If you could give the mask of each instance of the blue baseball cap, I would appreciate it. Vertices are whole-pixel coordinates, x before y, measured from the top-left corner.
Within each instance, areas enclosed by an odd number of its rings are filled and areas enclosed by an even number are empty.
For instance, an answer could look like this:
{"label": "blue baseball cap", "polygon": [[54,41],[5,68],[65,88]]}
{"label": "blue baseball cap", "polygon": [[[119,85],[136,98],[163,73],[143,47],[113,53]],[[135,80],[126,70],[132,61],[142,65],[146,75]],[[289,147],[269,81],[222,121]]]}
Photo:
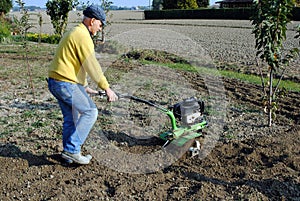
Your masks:
{"label": "blue baseball cap", "polygon": [[103,9],[99,6],[93,4],[89,6],[83,11],[83,15],[90,18],[94,18],[101,21],[104,26],[106,26],[106,15]]}

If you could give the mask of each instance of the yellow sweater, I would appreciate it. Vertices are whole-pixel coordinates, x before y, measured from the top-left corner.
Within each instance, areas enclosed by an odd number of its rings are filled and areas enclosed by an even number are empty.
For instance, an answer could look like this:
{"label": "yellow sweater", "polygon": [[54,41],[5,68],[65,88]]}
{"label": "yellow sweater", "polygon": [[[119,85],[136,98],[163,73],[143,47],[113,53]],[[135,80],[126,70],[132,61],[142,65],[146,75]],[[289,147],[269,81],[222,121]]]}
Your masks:
{"label": "yellow sweater", "polygon": [[87,74],[95,81],[100,88],[104,90],[108,89],[109,85],[106,78],[103,73],[100,65],[95,56],[94,44],[88,30],[83,23],[82,23],[75,27],[68,33],[62,38],[59,44],[54,58],[49,68],[48,73],[49,77],[57,80],[62,81],[73,83],[77,83],[86,86],[87,84]]}

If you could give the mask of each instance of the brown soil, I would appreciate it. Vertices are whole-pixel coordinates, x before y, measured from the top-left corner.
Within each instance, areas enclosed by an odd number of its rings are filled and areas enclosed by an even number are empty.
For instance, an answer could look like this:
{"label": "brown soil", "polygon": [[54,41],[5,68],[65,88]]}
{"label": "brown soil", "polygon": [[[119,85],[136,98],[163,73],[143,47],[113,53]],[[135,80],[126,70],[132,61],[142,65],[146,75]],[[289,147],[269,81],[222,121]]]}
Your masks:
{"label": "brown soil", "polygon": [[[1,122],[2,128],[10,129],[4,125],[11,125],[20,123],[29,124],[34,121],[42,124],[45,120],[30,116],[29,109],[40,112],[50,119],[56,115],[49,131],[40,132],[37,125],[32,131],[17,131],[23,135],[1,134],[0,143],[0,185],[1,191],[0,200],[275,200],[299,200],[300,194],[300,136],[300,93],[290,92],[280,103],[281,108],[272,128],[266,126],[266,117],[261,111],[260,87],[231,79],[221,79],[224,85],[228,104],[226,108],[226,121],[219,134],[219,139],[207,156],[202,158],[190,157],[188,152],[168,166],[147,173],[129,172],[123,169],[124,162],[120,163],[111,155],[110,160],[116,160],[110,168],[103,163],[103,159],[96,158],[87,166],[66,165],[61,161],[59,153],[61,149],[61,138],[56,136],[61,132],[61,117],[55,100],[49,98],[42,102],[34,103],[29,103],[23,100],[8,100],[2,94],[1,110],[3,115],[12,112],[20,113],[24,120],[11,118],[7,120],[1,115]],[[106,105],[95,97],[101,114],[96,125],[102,126],[102,130],[108,141],[103,143],[111,144],[126,153],[131,154],[151,153],[160,150],[164,142],[154,137],[133,136],[121,130],[116,123],[110,124],[105,117],[110,115],[111,105]],[[204,97],[207,92],[206,84],[198,74],[172,70],[176,75],[180,74],[193,88],[200,95]],[[132,103],[131,107],[136,110],[130,110],[135,126],[142,127],[149,126],[149,119],[146,115],[150,108],[145,105]],[[145,92],[147,89],[136,91],[135,94],[144,98],[160,102],[169,102],[167,94],[164,98],[157,92]],[[141,68],[149,68],[149,66],[121,62],[113,65],[110,69],[114,72],[133,70],[133,66]],[[212,117],[207,117],[211,125],[204,137],[212,132],[217,123]],[[135,164],[134,159],[129,159],[126,165]],[[146,158],[140,162],[141,167],[148,162]],[[41,91],[45,90],[46,84],[35,90]],[[207,116],[213,116],[209,111],[205,111]],[[209,107],[209,98],[204,101]],[[212,90],[219,90],[219,86],[215,86]],[[8,94],[12,91],[7,86]],[[92,151],[85,147],[84,151]],[[173,81],[179,77],[172,77]],[[44,92],[39,95],[44,97]]]}

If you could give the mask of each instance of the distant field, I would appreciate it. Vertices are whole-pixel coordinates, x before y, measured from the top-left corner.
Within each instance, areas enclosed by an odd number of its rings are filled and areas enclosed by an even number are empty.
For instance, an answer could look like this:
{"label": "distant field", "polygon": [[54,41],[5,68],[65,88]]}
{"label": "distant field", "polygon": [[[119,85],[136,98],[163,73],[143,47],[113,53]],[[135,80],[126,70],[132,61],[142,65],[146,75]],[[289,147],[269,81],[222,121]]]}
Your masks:
{"label": "distant field", "polygon": [[[252,26],[250,21],[246,20],[203,20],[199,19],[191,20],[144,20],[144,11],[109,11],[108,19],[111,23],[105,30],[107,39],[114,39],[118,38],[118,42],[124,44],[130,48],[149,49],[153,49],[168,50],[179,54],[186,53],[191,48],[189,43],[185,40],[191,40],[198,46],[206,51],[208,56],[212,58],[217,67],[224,69],[234,70],[238,67],[240,72],[253,74],[257,73],[255,56],[256,52],[254,47],[255,41],[252,31]],[[286,50],[297,46],[299,40],[295,39],[295,28],[300,22],[294,21],[288,25],[287,38],[285,45]],[[299,59],[292,64],[287,73],[287,77],[296,80],[300,80]],[[69,16],[69,21],[67,29],[75,26],[82,20],[82,12],[72,11]],[[52,34],[53,28],[49,17],[44,10],[43,14],[43,21],[42,32]],[[31,13],[31,23],[36,26],[28,31],[32,32],[39,32],[39,27],[36,12]],[[9,15],[21,16],[19,12],[14,12]],[[174,40],[173,42],[165,42]],[[177,37],[182,39],[175,39]]]}
{"label": "distant field", "polygon": [[[143,20],[144,15],[142,11],[112,11],[109,13],[113,16],[110,20],[114,21],[131,20]],[[42,11],[43,22],[42,31],[43,33],[47,33],[51,34],[53,33],[53,29],[50,18],[51,17],[46,14],[46,11]],[[82,12],[78,11],[71,11],[69,14],[69,19],[68,28],[72,27],[82,20]],[[36,27],[33,28],[29,30],[32,32],[39,32],[38,22],[38,18],[36,14],[38,14],[38,12],[30,12],[31,17],[30,18],[31,23]],[[8,15],[13,16],[15,16],[19,18],[21,16],[20,12],[12,12]]]}

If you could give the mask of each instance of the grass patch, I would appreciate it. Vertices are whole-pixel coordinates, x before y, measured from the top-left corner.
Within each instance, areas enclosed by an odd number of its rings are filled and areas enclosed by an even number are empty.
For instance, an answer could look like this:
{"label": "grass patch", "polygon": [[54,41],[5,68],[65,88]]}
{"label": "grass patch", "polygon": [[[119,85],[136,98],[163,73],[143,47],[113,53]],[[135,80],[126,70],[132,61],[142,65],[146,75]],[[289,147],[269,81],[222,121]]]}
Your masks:
{"label": "grass patch", "polygon": [[[236,79],[253,84],[260,85],[261,85],[261,77],[259,76],[247,74],[240,73],[232,71],[220,70],[222,71],[219,71],[222,76],[224,77]],[[281,80],[281,82],[279,88],[283,89],[283,88],[289,91],[293,91],[300,92],[300,85],[299,83],[288,80]],[[279,79],[274,79],[274,83],[273,81],[274,86],[277,84],[278,80]]]}
{"label": "grass patch", "polygon": [[[260,76],[253,75],[249,74],[245,74],[237,72],[225,70],[219,70],[211,68],[200,67],[196,67],[189,64],[181,63],[162,63],[154,61],[142,60],[141,61],[142,64],[151,64],[163,66],[178,70],[181,70],[189,72],[196,73],[205,74],[215,76],[221,76],[226,78],[237,79],[244,82],[251,83],[249,84],[261,85],[261,80]],[[281,82],[279,88],[283,89],[283,88],[289,91],[291,91],[300,92],[300,83],[295,82],[288,80],[281,80]],[[274,79],[273,85],[277,84],[278,80],[279,79]]]}
{"label": "grass patch", "polygon": [[[188,72],[204,74],[214,76],[221,76],[226,78],[237,79],[244,82],[257,85],[261,85],[261,80],[260,76],[253,75],[249,74],[245,74],[233,71],[225,70],[218,70],[214,68],[199,67],[191,65],[188,61],[176,55],[167,52],[154,50],[133,50],[123,55],[123,60],[131,60],[129,59],[139,60],[143,64],[151,64],[163,66],[173,69],[186,71]],[[288,80],[281,80],[279,88],[284,89],[289,91],[293,91],[300,92],[300,83],[295,82]],[[274,79],[274,87],[277,83],[279,79]]]}

